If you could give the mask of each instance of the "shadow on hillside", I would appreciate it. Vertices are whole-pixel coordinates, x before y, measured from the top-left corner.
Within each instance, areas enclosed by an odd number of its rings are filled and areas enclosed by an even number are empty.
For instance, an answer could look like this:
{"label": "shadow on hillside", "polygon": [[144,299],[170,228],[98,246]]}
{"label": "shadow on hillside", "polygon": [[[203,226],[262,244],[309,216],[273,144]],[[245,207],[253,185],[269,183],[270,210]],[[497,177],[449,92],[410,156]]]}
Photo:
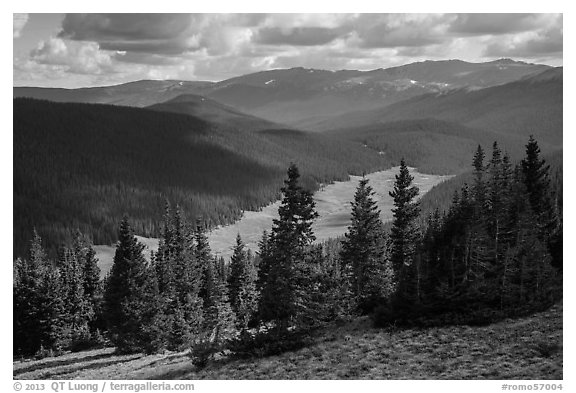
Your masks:
{"label": "shadow on hillside", "polygon": [[172,370],[161,374],[154,375],[149,378],[152,380],[171,380],[188,379],[192,378],[183,378],[195,372],[195,366],[193,366],[191,362],[187,368],[181,368],[176,370]]}
{"label": "shadow on hillside", "polygon": [[[105,362],[94,363],[77,367],[69,368],[65,368],[62,370],[54,372],[48,372],[39,376],[42,379],[55,379],[54,377],[62,376],[63,375],[72,374],[78,371],[84,371],[88,370],[104,368],[113,365],[121,363],[125,363],[129,361],[136,360],[144,355],[141,355],[136,357],[128,359],[118,359]],[[96,379],[101,379],[100,377]]]}
{"label": "shadow on hillside", "polygon": [[13,372],[13,376],[15,376],[26,373],[31,372],[38,371],[43,369],[66,366],[75,364],[81,362],[87,362],[94,361],[111,357],[115,355],[114,352],[100,354],[81,357],[77,357],[66,359],[59,360],[56,358],[53,360],[38,364],[32,364],[32,365],[16,369]]}
{"label": "shadow on hillside", "polygon": [[[185,379],[187,380],[200,378],[196,374],[201,371],[195,367],[190,359],[186,361],[172,364],[175,368],[168,371],[161,373],[148,376],[147,378],[153,380],[174,380]],[[228,358],[225,357],[211,361],[205,370],[216,369],[226,365],[234,361],[234,359]],[[156,364],[153,363],[146,366],[152,366]]]}
{"label": "shadow on hillside", "polygon": [[143,365],[138,369],[142,369],[151,367],[160,366],[172,361],[172,360],[180,358],[184,358],[189,359],[185,354],[179,353],[173,353],[175,354],[168,355],[163,357],[159,359]]}

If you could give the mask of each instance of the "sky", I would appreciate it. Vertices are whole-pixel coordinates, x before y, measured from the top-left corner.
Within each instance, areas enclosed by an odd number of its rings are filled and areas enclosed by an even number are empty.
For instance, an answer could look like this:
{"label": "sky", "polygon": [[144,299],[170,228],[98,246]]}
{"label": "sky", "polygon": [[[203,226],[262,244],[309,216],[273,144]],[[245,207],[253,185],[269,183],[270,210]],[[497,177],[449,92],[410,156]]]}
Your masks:
{"label": "sky", "polygon": [[297,67],[337,70],[342,69],[368,70],[395,66],[425,60],[459,59],[474,62],[480,62],[503,58],[560,66],[563,62],[563,14],[301,14],[93,14],[13,14],[13,85],[74,88],[117,84],[144,79],[166,79],[218,81],[245,74],[270,69]]}

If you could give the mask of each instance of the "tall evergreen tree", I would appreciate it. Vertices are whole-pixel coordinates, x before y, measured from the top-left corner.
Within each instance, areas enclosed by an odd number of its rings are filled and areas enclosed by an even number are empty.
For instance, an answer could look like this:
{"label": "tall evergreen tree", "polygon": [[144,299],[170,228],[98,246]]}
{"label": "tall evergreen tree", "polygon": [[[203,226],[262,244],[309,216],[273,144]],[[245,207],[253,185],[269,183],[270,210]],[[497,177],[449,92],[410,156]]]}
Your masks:
{"label": "tall evergreen tree", "polygon": [[365,313],[371,311],[383,298],[387,298],[393,290],[392,281],[392,270],[386,255],[386,247],[382,222],[380,218],[380,211],[374,199],[374,193],[372,188],[368,183],[368,179],[362,178],[359,183],[352,204],[352,220],[344,239],[341,255],[343,268],[349,270],[351,274],[352,289],[357,299],[359,308]]}
{"label": "tall evergreen tree", "polygon": [[118,242],[111,271],[106,283],[106,287],[104,296],[106,317],[112,341],[116,346],[119,352],[126,353],[141,350],[149,345],[149,338],[145,333],[147,318],[151,313],[150,308],[157,295],[154,290],[158,286],[151,280],[154,276],[148,267],[143,255],[144,245],[138,242],[125,215],[120,225]]}
{"label": "tall evergreen tree", "polygon": [[230,275],[228,279],[229,296],[232,309],[236,315],[237,328],[241,329],[245,329],[253,316],[257,308],[257,300],[258,296],[256,288],[256,281],[257,277],[255,268],[253,262],[245,248],[245,246],[239,234],[237,234],[236,242],[230,264]]}
{"label": "tall evergreen tree", "polygon": [[199,294],[203,302],[203,328],[204,333],[209,335],[209,341],[215,344],[218,344],[225,340],[232,338],[236,334],[235,325],[235,315],[231,308],[225,279],[222,275],[218,266],[218,261],[212,256],[208,240],[203,226],[198,222],[194,236],[195,240],[195,254],[199,264],[202,274],[202,279]]}
{"label": "tall evergreen tree", "polygon": [[64,318],[65,311],[64,306],[64,293],[61,283],[60,271],[49,261],[42,245],[42,240],[35,229],[31,243],[29,259],[22,261],[15,265],[16,273],[18,280],[17,284],[14,288],[13,312],[14,342],[14,354],[33,354],[42,348],[47,349],[56,349],[62,336],[65,323]]}
{"label": "tall evergreen tree", "polygon": [[194,242],[194,236],[186,226],[178,205],[173,211],[167,203],[163,232],[163,237],[154,258],[154,265],[157,278],[161,306],[161,315],[157,315],[156,322],[159,326],[158,332],[164,332],[164,336],[157,339],[159,345],[163,339],[168,349],[173,350],[179,350],[189,347],[191,343],[200,332],[203,321],[203,305],[200,295],[200,289],[202,282],[202,268],[196,256],[196,248]]}
{"label": "tall evergreen tree", "polygon": [[530,204],[536,215],[540,216],[549,212],[550,207],[550,203],[548,199],[549,175],[549,168],[544,159],[540,159],[540,149],[537,142],[531,134],[526,147],[526,156],[521,162],[525,183],[529,198]]}
{"label": "tall evergreen tree", "polygon": [[484,179],[484,175],[485,171],[484,162],[485,154],[481,146],[482,145],[478,145],[477,150],[474,156],[473,161],[474,180],[473,191],[473,195],[475,202],[475,214],[477,218],[480,215],[484,207],[485,201],[485,192],[486,194]]}
{"label": "tall evergreen tree", "polygon": [[77,254],[71,249],[66,247],[62,250],[59,265],[61,281],[62,297],[65,307],[65,311],[63,317],[64,324],[62,338],[64,345],[70,345],[75,341],[89,338],[89,328],[88,323],[93,319],[94,313],[94,309],[92,304],[86,297],[84,293],[84,279],[82,266]]}
{"label": "tall evergreen tree", "polygon": [[558,213],[558,209],[554,205],[551,200],[550,177],[550,168],[544,159],[540,158],[540,149],[537,142],[531,134],[526,147],[526,156],[521,163],[524,180],[530,203],[532,209],[538,218],[538,225],[540,229],[539,239],[544,241],[553,257],[551,262],[557,269],[562,269],[562,219]]}
{"label": "tall evergreen tree", "polygon": [[414,266],[414,258],[419,238],[419,234],[415,222],[420,212],[419,205],[415,200],[419,192],[418,187],[412,184],[414,178],[410,174],[403,158],[400,164],[399,172],[395,177],[394,189],[389,194],[393,199],[394,203],[393,214],[393,221],[390,236],[391,249],[390,256],[397,284],[396,293],[399,299],[411,299],[416,300],[416,266]]}
{"label": "tall evergreen tree", "polygon": [[77,231],[73,240],[72,249],[79,263],[83,280],[83,294],[90,312],[94,316],[89,320],[90,330],[94,333],[97,328],[103,328],[102,319],[102,283],[100,279],[100,269],[98,265],[98,260],[91,241],[88,237]]}
{"label": "tall evergreen tree", "polygon": [[[211,274],[216,274],[216,271],[212,254],[204,226],[198,221],[196,224],[196,229],[194,233],[194,253],[200,268],[201,276],[201,282],[199,295],[204,303],[204,309],[205,311],[211,301],[209,298],[210,294],[209,286],[213,281]],[[214,267],[214,272],[211,271]]]}
{"label": "tall evergreen tree", "polygon": [[312,195],[309,191],[303,189],[299,183],[300,174],[296,165],[292,164],[288,169],[288,177],[284,182],[282,203],[278,210],[280,218],[274,220],[272,232],[266,244],[268,249],[262,261],[260,281],[262,287],[259,305],[259,315],[265,321],[273,321],[276,325],[278,332],[285,332],[291,324],[296,323],[301,311],[307,307],[306,290],[310,283],[310,277],[302,273],[308,268],[305,264],[305,249],[312,243],[315,238],[312,231],[312,221],[318,217]]}
{"label": "tall evergreen tree", "polygon": [[235,316],[230,305],[227,288],[225,282],[218,271],[217,262],[215,259],[211,259],[205,271],[204,280],[205,278],[204,287],[206,295],[204,302],[204,332],[209,335],[210,342],[218,344],[225,340],[233,338],[236,332],[235,328],[236,324]]}

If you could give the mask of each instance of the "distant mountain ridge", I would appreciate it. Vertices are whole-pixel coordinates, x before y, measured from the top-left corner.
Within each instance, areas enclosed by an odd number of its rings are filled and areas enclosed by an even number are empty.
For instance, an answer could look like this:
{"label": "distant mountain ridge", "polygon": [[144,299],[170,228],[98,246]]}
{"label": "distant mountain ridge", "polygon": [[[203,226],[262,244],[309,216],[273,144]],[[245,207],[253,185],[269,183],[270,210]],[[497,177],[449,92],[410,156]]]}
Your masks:
{"label": "distant mountain ridge", "polygon": [[562,67],[558,67],[505,84],[477,90],[472,90],[463,88],[444,92],[421,95],[393,104],[370,110],[353,112],[343,115],[324,119],[306,127],[315,130],[351,129],[377,125],[395,121],[421,119],[434,119],[458,123],[465,126],[508,135],[513,134],[527,136],[533,134],[541,141],[561,146],[563,126],[562,118],[563,88]]}
{"label": "distant mountain ridge", "polygon": [[212,82],[199,81],[147,80],[141,80],[113,86],[96,87],[73,89],[53,88],[13,87],[13,98],[23,97],[47,100],[57,102],[86,103],[95,103],[137,107],[144,107],[169,100],[183,94],[193,94],[212,84]]}
{"label": "distant mountain ridge", "polygon": [[240,111],[272,122],[296,125],[304,120],[320,116],[332,116],[352,111],[372,109],[431,92],[440,92],[462,87],[483,88],[507,83],[552,68],[545,65],[532,64],[505,59],[484,63],[471,63],[459,60],[426,61],[388,68],[368,71],[346,70],[333,71],[301,68],[281,69],[257,72],[217,82],[159,81],[138,81],[116,86],[76,89],[49,89],[26,87],[14,87],[13,92],[14,97],[29,97],[64,102],[101,103],[126,106],[144,107],[168,101],[182,94],[194,94],[210,98]]}

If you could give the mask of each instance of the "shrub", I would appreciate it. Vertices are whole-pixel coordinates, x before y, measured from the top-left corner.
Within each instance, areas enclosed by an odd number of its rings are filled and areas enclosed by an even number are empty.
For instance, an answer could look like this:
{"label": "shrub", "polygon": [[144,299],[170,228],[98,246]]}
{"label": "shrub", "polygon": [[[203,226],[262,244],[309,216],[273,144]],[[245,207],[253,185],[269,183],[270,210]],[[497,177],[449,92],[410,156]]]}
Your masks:
{"label": "shrub", "polygon": [[189,355],[193,363],[199,370],[205,368],[213,357],[215,353],[220,350],[220,346],[217,344],[208,340],[201,340],[194,343],[191,348]]}
{"label": "shrub", "polygon": [[283,332],[279,334],[275,331],[259,332],[252,334],[244,330],[239,337],[229,342],[228,347],[234,356],[239,358],[262,357],[277,355],[286,352],[297,350],[312,344],[313,340],[306,332],[300,331]]}
{"label": "shrub", "polygon": [[561,348],[559,344],[554,342],[550,342],[539,340],[532,345],[532,349],[536,351],[540,357],[547,358],[551,357],[553,355],[558,352]]}

